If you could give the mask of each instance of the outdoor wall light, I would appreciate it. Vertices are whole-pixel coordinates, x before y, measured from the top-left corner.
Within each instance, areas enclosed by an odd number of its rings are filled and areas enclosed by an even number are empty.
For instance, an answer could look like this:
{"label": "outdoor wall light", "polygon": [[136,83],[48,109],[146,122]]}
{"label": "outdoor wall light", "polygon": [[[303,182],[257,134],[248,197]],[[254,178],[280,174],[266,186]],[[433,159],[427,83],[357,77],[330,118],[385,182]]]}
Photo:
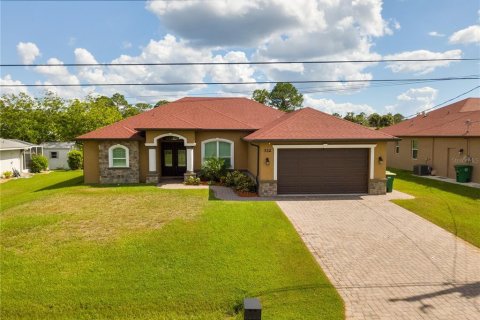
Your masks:
{"label": "outdoor wall light", "polygon": [[265,159],[265,163],[267,166],[270,165],[270,161],[268,157]]}
{"label": "outdoor wall light", "polygon": [[379,164],[382,164],[383,163],[383,159],[382,156],[379,156],[378,161]]}
{"label": "outdoor wall light", "polygon": [[459,151],[459,154],[463,154],[464,150],[462,147]]}

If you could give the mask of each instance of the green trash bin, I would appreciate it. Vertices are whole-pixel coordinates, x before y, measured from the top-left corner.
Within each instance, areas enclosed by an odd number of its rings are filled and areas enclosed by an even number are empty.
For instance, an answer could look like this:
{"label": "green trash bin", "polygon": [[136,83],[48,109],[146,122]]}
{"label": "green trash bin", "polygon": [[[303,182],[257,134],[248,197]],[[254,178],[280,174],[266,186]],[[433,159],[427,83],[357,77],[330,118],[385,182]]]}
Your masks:
{"label": "green trash bin", "polygon": [[462,183],[471,182],[471,178],[473,169],[473,166],[469,165],[455,165],[456,177],[456,181]]}
{"label": "green trash bin", "polygon": [[387,192],[390,193],[393,191],[393,187],[394,179],[396,175],[397,174],[387,171],[386,174],[386,180],[387,178],[386,186]]}

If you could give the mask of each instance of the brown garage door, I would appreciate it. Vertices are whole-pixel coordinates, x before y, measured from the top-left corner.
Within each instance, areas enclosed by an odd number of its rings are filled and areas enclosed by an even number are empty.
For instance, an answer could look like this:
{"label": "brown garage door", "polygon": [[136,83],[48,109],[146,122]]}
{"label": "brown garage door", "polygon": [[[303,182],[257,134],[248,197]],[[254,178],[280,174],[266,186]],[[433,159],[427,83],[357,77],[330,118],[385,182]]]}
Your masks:
{"label": "brown garage door", "polygon": [[335,194],[358,193],[367,193],[368,187],[368,149],[278,149],[277,174],[278,194]]}

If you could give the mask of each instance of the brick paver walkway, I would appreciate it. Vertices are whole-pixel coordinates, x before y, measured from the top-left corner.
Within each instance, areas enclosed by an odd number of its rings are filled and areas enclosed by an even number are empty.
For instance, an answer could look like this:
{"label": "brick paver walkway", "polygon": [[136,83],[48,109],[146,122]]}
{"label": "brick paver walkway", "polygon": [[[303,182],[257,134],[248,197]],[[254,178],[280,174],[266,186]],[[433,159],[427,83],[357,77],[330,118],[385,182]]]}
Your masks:
{"label": "brick paver walkway", "polygon": [[329,200],[306,200],[302,199],[277,201],[280,207],[287,215],[317,260],[345,301],[347,319],[480,319],[480,250],[418,216],[386,200],[385,196],[373,197],[364,197]]}

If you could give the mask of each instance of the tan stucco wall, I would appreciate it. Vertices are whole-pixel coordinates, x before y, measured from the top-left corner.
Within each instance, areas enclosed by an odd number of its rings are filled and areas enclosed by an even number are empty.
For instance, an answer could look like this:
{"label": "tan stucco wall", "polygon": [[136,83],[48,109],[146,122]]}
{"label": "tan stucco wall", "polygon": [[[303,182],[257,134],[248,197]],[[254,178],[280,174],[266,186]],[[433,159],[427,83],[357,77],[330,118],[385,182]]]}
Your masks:
{"label": "tan stucco wall", "polygon": [[473,172],[472,181],[479,183],[480,183],[480,137],[478,138],[472,138],[468,139],[468,143],[469,147],[468,149],[471,157],[472,157],[472,164],[474,167]]}
{"label": "tan stucco wall", "polygon": [[406,170],[413,170],[413,166],[419,164],[425,164],[432,165],[433,150],[432,149],[432,138],[415,138],[415,140],[418,140],[418,155],[416,160],[412,159],[411,152],[411,144],[414,139],[410,138],[405,138],[399,141],[400,151],[397,155],[395,152],[395,142],[388,142],[387,146],[388,160],[387,166]]}
{"label": "tan stucco wall", "polygon": [[248,143],[241,139],[246,136],[250,133],[246,131],[197,131],[195,134],[196,141],[196,145],[194,149],[194,170],[200,170],[201,168],[202,155],[201,154],[201,147],[202,141],[218,138],[230,140],[234,142],[234,169],[241,170],[247,170],[248,166]]}
{"label": "tan stucco wall", "polygon": [[[412,171],[415,164],[427,164],[432,167],[436,175],[455,178],[454,164],[464,163],[464,159],[466,155],[472,156],[473,173],[472,180],[476,182],[480,182],[480,138],[443,138],[439,137],[433,138],[416,138],[419,142],[418,160],[413,160],[411,156],[411,140],[415,138],[405,137],[400,142],[400,151],[397,155],[395,152],[395,142],[389,142],[387,146],[388,160],[387,166]],[[459,153],[460,149],[464,150],[463,154]]]}
{"label": "tan stucco wall", "polygon": [[[272,143],[262,142],[264,143],[259,143],[260,147],[260,165],[259,180],[264,181],[270,181],[274,179],[274,150],[273,145],[305,144],[317,144],[321,145],[324,142],[308,142],[304,143],[298,142],[283,143],[278,142]],[[343,144],[376,144],[374,151],[374,179],[384,179],[385,175],[387,159],[388,155],[386,153],[387,142],[343,142],[333,143],[329,142],[328,144],[336,144],[334,145]],[[379,156],[380,156],[384,159],[381,165],[378,160]],[[266,159],[268,158],[270,164],[268,166]]]}
{"label": "tan stucco wall", "polygon": [[98,156],[99,154],[98,141],[84,141],[83,145],[84,165],[84,183],[99,183],[99,178],[100,174],[99,169],[99,160]]}

